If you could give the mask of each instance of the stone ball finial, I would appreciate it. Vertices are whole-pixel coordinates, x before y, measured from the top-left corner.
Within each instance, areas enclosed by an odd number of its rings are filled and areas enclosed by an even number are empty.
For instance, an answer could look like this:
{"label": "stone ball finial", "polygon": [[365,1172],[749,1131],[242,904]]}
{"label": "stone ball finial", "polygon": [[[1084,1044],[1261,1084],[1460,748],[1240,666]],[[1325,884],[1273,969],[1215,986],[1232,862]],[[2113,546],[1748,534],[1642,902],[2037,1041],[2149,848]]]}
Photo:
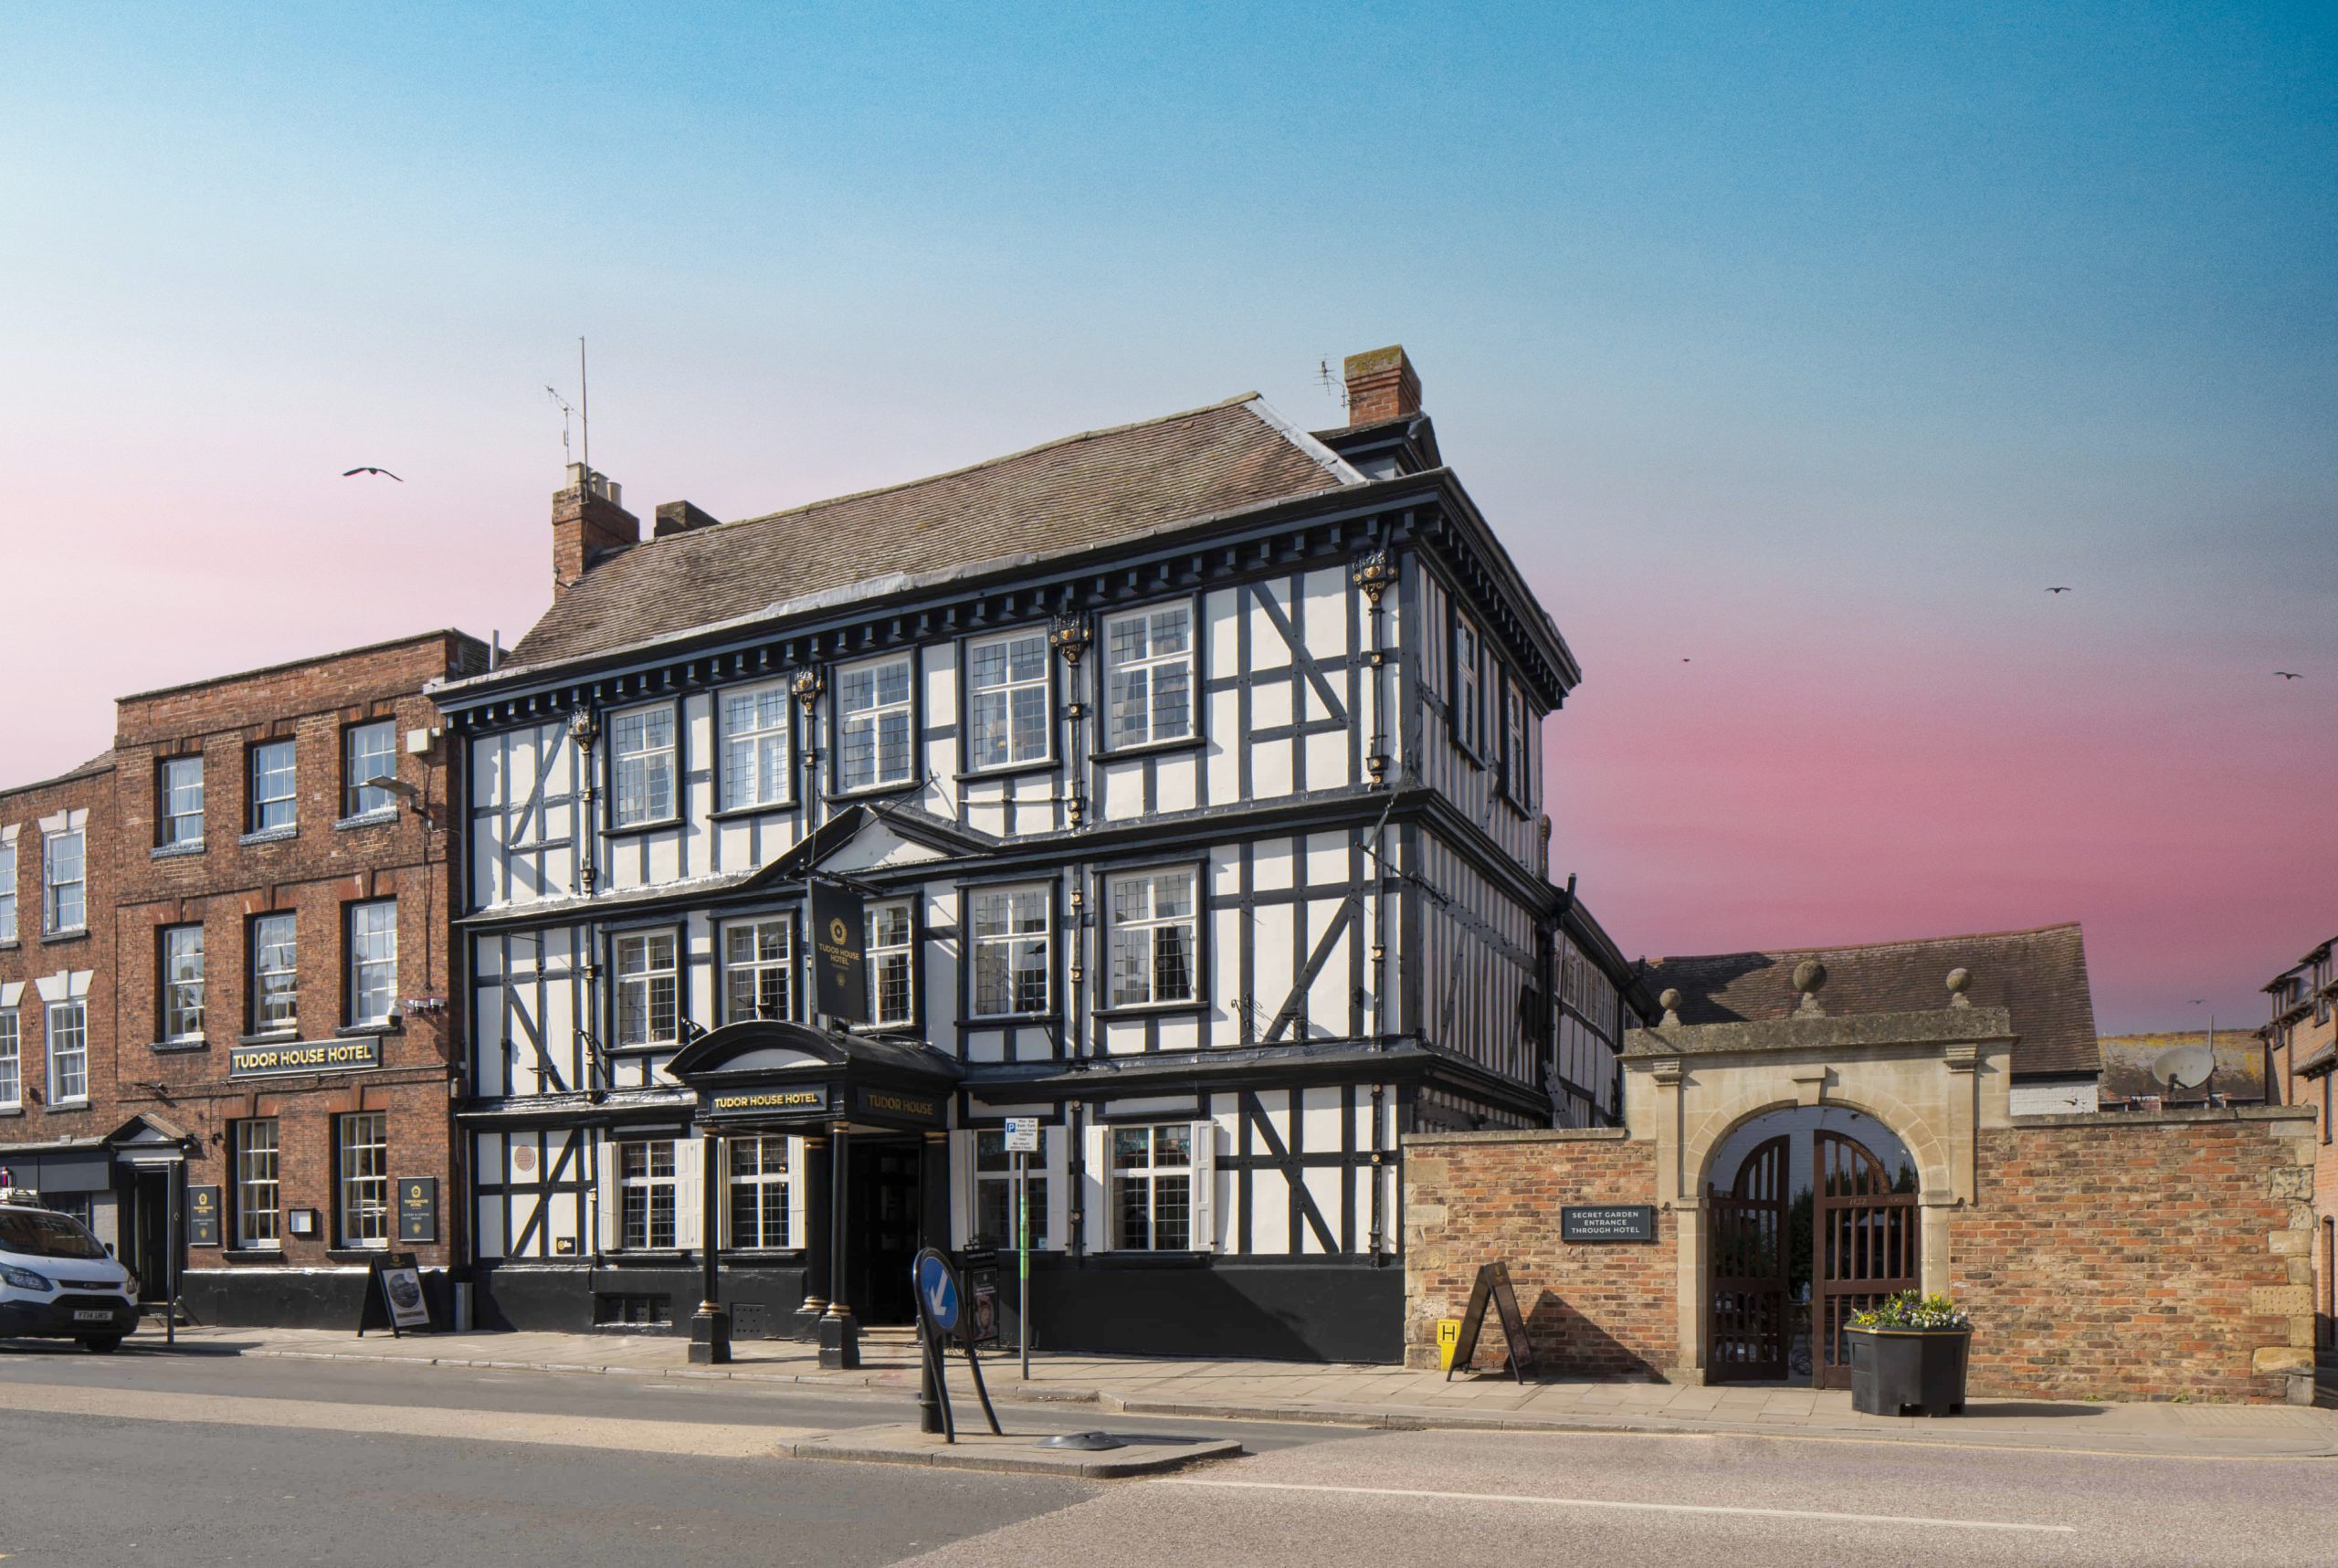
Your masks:
{"label": "stone ball finial", "polygon": [[1806,959],[1796,966],[1793,973],[1793,983],[1797,991],[1806,995],[1816,994],[1826,983],[1827,973],[1824,964],[1814,959]]}
{"label": "stone ball finial", "polygon": [[1668,1013],[1676,1012],[1682,998],[1679,989],[1669,988],[1660,993],[1659,998],[1659,1005]]}
{"label": "stone ball finial", "polygon": [[1971,983],[1969,969],[1960,966],[1952,969],[1947,975],[1945,983],[1951,995],[1950,1006],[1954,1008],[1968,1008],[1971,1005],[1969,999],[1965,994]]}

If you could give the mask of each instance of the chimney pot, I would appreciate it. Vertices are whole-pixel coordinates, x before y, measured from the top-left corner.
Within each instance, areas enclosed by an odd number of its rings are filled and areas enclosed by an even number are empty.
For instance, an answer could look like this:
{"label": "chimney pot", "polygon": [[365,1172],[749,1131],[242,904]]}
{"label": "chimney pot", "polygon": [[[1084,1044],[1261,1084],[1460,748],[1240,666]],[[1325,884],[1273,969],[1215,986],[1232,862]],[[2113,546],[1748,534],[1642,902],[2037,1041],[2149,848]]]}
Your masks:
{"label": "chimney pot", "polygon": [[719,520],[687,500],[660,503],[656,509],[653,537],[659,538],[715,525]]}
{"label": "chimney pot", "polygon": [[1349,423],[1353,427],[1416,415],[1421,409],[1421,384],[1402,345],[1390,346],[1347,356],[1343,363]]}

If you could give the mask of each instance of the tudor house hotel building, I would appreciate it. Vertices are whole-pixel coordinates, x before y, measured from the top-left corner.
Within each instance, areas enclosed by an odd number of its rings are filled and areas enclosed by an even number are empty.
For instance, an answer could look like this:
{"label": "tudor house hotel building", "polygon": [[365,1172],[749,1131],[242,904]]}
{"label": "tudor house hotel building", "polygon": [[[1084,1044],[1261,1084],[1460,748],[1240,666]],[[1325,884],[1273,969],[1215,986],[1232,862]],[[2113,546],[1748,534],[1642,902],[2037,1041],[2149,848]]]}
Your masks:
{"label": "tudor house hotel building", "polygon": [[461,1246],[449,1158],[450,1078],[460,1070],[446,941],[453,891],[448,853],[460,791],[425,682],[483,672],[487,648],[458,632],[437,633],[121,699],[109,755],[58,782],[0,795],[0,1161],[9,1183],[83,1216],[138,1274],[149,1300],[177,1297],[205,1323],[354,1324],[370,1254],[395,1246],[416,1252],[446,1321],[447,1274]]}
{"label": "tudor house hotel building", "polygon": [[1406,356],[1394,348],[1348,361],[1351,426],[1310,436],[1252,397],[1068,439],[928,479],[730,523],[671,502],[646,537],[613,483],[576,465],[553,502],[554,604],[500,668],[434,689],[468,766],[470,797],[458,941],[466,955],[470,1230],[482,1326],[677,1325],[697,1310],[710,1247],[735,1334],[849,1337],[844,1324],[910,1321],[907,1268],[917,1247],[1009,1242],[1006,1117],[1035,1117],[1033,1337],[1051,1348],[1395,1359],[1402,1353],[1401,1132],[1613,1121],[1629,972],[1582,903],[1550,880],[1541,729],[1580,677],[1573,654],[1438,451]]}

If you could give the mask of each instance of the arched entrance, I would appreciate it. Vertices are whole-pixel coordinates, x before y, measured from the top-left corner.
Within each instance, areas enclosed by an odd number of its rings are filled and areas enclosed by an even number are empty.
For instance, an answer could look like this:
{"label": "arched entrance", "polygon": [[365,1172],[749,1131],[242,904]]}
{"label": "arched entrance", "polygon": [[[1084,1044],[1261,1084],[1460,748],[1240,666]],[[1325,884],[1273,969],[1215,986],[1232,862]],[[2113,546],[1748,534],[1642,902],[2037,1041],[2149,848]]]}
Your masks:
{"label": "arched entrance", "polygon": [[1842,1331],[1854,1313],[1894,1292],[1920,1288],[1922,1264],[1916,1164],[1898,1138],[1875,1119],[1842,1107],[1785,1109],[1754,1118],[1723,1141],[1710,1166],[1705,1203],[1710,1217],[1708,1377],[1714,1383],[1807,1379],[1816,1386],[1848,1386],[1848,1359]]}

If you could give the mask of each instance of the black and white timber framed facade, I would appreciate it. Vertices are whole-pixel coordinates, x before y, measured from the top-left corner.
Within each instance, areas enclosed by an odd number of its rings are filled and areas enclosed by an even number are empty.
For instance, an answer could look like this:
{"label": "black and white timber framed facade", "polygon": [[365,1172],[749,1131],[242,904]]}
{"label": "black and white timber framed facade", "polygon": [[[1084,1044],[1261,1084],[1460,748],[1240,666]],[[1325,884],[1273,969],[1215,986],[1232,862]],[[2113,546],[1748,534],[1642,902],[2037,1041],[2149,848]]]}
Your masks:
{"label": "black and white timber framed facade", "polygon": [[[1541,728],[1581,677],[1573,656],[1438,450],[1402,354],[1398,395],[1351,384],[1372,419],[1310,437],[1251,398],[1071,440],[893,489],[724,525],[676,502],[645,541],[611,485],[577,466],[555,503],[556,605],[499,669],[435,692],[467,760],[470,805],[458,942],[470,976],[463,1109],[480,1321],[522,1327],[682,1323],[711,1244],[739,1336],[785,1332],[839,1299],[867,1321],[908,1321],[907,1265],[917,1246],[1010,1246],[999,1131],[1007,1116],[1038,1117],[1046,1143],[1034,1166],[1034,1342],[1053,1349],[1395,1360],[1401,1354],[1401,1132],[1614,1121],[1630,971],[1584,908],[1549,878]],[[755,1025],[813,1020],[806,889],[817,876],[865,900],[872,1023],[800,1029],[796,1049]],[[831,1277],[834,1215],[847,1237],[844,1276]]]}

